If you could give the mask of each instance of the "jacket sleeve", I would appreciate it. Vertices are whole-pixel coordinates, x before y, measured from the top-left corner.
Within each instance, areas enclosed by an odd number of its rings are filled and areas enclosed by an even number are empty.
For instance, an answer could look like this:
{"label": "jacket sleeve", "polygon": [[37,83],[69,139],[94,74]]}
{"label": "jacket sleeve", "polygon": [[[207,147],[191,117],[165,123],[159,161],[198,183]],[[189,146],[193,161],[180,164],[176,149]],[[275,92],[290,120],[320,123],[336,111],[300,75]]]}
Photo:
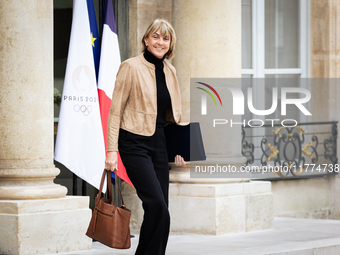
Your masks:
{"label": "jacket sleeve", "polygon": [[131,73],[131,68],[128,62],[123,62],[120,67],[117,74],[114,91],[113,92],[111,104],[108,121],[107,138],[107,151],[118,151],[118,138],[122,115],[126,105],[127,100],[128,100],[131,89],[131,84],[132,80]]}

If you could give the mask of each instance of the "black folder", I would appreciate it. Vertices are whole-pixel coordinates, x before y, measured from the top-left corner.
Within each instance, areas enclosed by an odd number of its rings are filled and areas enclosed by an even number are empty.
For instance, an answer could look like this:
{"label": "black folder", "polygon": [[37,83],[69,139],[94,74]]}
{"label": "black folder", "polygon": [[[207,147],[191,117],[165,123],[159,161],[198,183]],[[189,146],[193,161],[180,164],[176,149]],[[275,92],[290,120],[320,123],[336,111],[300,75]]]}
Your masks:
{"label": "black folder", "polygon": [[199,123],[191,123],[186,126],[181,126],[174,124],[169,124],[165,126],[165,132],[167,148],[168,156],[168,162],[174,162],[175,155],[179,155],[183,157],[185,161],[201,161],[206,159],[203,142],[200,129]]}

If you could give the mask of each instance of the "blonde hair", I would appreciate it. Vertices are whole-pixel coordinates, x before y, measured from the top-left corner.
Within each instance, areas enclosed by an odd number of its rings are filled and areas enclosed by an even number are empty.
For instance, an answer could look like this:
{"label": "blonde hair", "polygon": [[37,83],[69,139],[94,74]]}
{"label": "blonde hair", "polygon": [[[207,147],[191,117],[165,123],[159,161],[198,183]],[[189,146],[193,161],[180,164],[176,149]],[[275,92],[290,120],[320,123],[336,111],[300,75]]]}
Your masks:
{"label": "blonde hair", "polygon": [[169,51],[163,56],[167,59],[172,59],[175,55],[175,50],[176,36],[173,28],[169,22],[163,19],[155,19],[149,26],[146,30],[142,39],[142,43],[143,47],[142,52],[144,52],[147,48],[144,39],[149,37],[149,35],[159,30],[162,36],[170,35],[170,44]]}

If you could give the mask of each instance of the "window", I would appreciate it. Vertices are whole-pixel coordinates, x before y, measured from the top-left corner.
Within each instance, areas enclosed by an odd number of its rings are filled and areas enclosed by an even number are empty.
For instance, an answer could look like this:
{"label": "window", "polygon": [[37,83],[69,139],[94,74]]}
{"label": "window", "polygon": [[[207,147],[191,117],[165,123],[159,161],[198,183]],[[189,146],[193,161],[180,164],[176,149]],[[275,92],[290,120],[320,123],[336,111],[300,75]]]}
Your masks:
{"label": "window", "polygon": [[[245,94],[248,87],[253,87],[253,96],[254,108],[263,110],[272,108],[272,88],[277,87],[279,92],[281,87],[302,87],[309,88],[306,84],[306,79],[298,79],[300,78],[309,78],[309,0],[242,0],[242,78],[242,88]],[[263,136],[272,135],[273,128],[256,128],[251,130],[245,135],[253,137],[251,142],[256,146],[260,146]],[[258,116],[246,111],[244,118],[246,121],[250,119],[282,119],[280,105],[280,93],[278,93],[278,100],[277,109],[273,114],[266,116]],[[299,122],[307,122],[308,118],[294,107],[287,106],[287,116],[283,119],[294,119]],[[257,149],[254,153],[255,160],[260,158],[262,154]],[[269,79],[271,78],[291,78],[289,79]],[[264,124],[271,124],[269,121]]]}
{"label": "window", "polygon": [[[254,91],[254,105],[259,109],[269,109],[272,103],[271,100],[272,87],[289,86],[306,86],[304,82],[300,82],[295,78],[305,78],[309,77],[309,17],[309,0],[242,0],[242,77],[247,79],[243,83],[243,90],[250,86],[257,87]],[[263,85],[265,83],[253,78],[293,78],[289,83],[283,82],[280,84],[274,83]],[[301,122],[307,121],[306,117],[293,110],[287,109],[287,117],[294,118]],[[280,114],[279,110],[271,116],[267,118],[279,118],[275,115]],[[249,119],[253,117],[250,113],[246,113],[245,119]]]}

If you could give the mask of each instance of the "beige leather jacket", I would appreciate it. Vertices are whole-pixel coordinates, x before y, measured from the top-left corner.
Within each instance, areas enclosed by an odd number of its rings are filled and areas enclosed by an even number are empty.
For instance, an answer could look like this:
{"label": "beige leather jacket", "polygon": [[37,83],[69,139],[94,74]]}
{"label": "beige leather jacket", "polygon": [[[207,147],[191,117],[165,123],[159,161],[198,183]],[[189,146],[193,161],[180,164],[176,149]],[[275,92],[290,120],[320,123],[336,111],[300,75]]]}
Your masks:
{"label": "beige leather jacket", "polygon": [[[157,113],[157,97],[155,73],[155,66],[147,61],[142,54],[138,56],[127,60],[122,63],[117,74],[115,86],[113,93],[108,122],[107,151],[118,151],[118,141],[119,129],[121,128],[133,133],[146,136],[151,136],[155,133]],[[171,106],[167,111],[166,121],[180,124],[182,112],[181,111],[181,97],[179,85],[177,80],[175,68],[168,62],[164,60],[164,70],[166,83],[171,99]],[[183,123],[185,126],[187,123]]]}

